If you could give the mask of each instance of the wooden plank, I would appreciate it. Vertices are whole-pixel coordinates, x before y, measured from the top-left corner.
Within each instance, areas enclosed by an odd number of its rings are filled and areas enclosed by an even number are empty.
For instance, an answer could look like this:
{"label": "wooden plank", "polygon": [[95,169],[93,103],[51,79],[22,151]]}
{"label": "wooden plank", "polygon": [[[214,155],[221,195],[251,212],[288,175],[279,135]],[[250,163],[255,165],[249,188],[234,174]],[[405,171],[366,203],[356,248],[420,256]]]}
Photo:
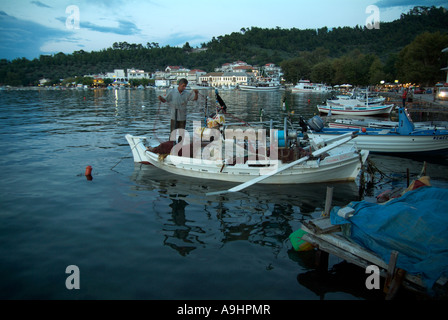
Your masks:
{"label": "wooden plank", "polygon": [[326,196],[325,206],[323,215],[325,216],[329,216],[331,208],[333,195],[333,187],[327,187],[327,191]]}
{"label": "wooden plank", "polygon": [[386,300],[391,300],[395,297],[398,292],[399,289],[402,284],[405,277],[406,273],[407,272],[402,269],[397,269],[397,270],[388,289],[388,291],[386,295]]}
{"label": "wooden plank", "polygon": [[385,283],[384,288],[384,292],[387,293],[388,293],[389,289],[389,287],[395,274],[395,270],[396,262],[398,258],[398,252],[396,251],[392,251],[391,255],[387,269],[387,274]]}
{"label": "wooden plank", "polygon": [[[373,253],[367,250],[354,242],[350,241],[347,239],[337,234],[333,233],[331,234],[322,234],[316,235],[322,239],[330,244],[350,253],[356,256],[358,256],[368,261],[370,261],[374,264],[382,268],[387,269],[387,264],[383,260]],[[306,228],[306,226],[302,226],[303,230],[309,233],[314,234],[312,230]]]}
{"label": "wooden plank", "polygon": [[[382,277],[386,277],[387,275],[388,264],[375,254],[355,243],[346,239],[338,234],[314,234],[311,230],[306,228],[306,226],[302,226],[302,229],[309,233],[303,236],[303,240],[307,241],[322,250],[335,255],[349,262],[364,268],[370,265],[375,265],[380,268]],[[409,289],[420,292],[425,291],[425,287],[421,278],[421,277],[405,273],[403,285]],[[440,278],[437,282],[438,284],[443,285],[448,281],[446,278]]]}
{"label": "wooden plank", "polygon": [[[304,235],[302,239],[318,247],[320,250],[325,251],[338,257],[348,261],[363,268],[373,264],[369,261],[361,258],[353,254],[331,244],[325,241],[320,238],[310,234],[306,234],[308,235]],[[382,271],[384,277],[386,275],[385,271]]]}
{"label": "wooden plank", "polygon": [[302,222],[303,226],[304,225],[315,234],[319,234],[330,233],[338,231],[342,230],[341,229],[340,225],[335,225],[331,224],[331,221],[329,217],[321,217],[323,218],[319,218]]}
{"label": "wooden plank", "polygon": [[[344,250],[332,244],[325,241],[320,237],[315,235],[309,234],[303,235],[303,240],[308,242],[319,248],[319,250],[325,251],[338,257],[348,262],[356,265],[364,269],[371,265],[377,265],[380,270],[380,277],[386,278],[387,274],[387,266],[384,261],[381,263],[385,268],[378,265],[369,260],[365,259],[361,257]],[[414,291],[426,293],[426,290],[420,277],[418,277],[405,273],[402,284],[406,288]]]}

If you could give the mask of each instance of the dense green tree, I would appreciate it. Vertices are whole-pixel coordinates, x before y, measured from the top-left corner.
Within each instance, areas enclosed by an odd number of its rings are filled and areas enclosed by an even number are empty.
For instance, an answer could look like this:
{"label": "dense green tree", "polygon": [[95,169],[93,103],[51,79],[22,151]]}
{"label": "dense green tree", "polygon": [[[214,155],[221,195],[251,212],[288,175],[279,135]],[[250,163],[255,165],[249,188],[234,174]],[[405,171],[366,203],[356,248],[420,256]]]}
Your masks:
{"label": "dense green tree", "polygon": [[405,47],[399,54],[398,59],[396,64],[398,72],[398,77],[402,82],[421,83],[428,85],[434,84],[434,81],[443,80],[444,72],[440,70],[442,68],[446,66],[446,56],[441,51],[448,46],[448,34],[441,34],[440,32],[432,33],[427,32],[417,36],[414,41]]}
{"label": "dense green tree", "polygon": [[334,70],[332,65],[332,61],[331,59],[327,59],[323,61],[316,64],[312,67],[311,76],[311,81],[318,83],[324,83],[329,84],[333,81],[334,75]]}

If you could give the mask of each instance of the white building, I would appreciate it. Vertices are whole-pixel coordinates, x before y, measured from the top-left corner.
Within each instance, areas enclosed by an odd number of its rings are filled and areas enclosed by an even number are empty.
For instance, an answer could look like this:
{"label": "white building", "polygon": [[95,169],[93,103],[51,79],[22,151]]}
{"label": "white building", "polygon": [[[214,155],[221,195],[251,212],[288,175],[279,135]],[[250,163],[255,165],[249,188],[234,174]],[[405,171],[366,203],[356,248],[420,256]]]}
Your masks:
{"label": "white building", "polygon": [[126,75],[124,69],[114,69],[114,72],[107,72],[105,77],[107,78],[114,79],[123,79],[124,82],[126,79]]}
{"label": "white building", "polygon": [[215,68],[215,72],[233,72],[238,71],[243,72],[247,72],[247,70],[253,70],[253,67],[245,62],[243,61],[235,61],[235,62],[223,64],[220,68]]}
{"label": "white building", "polygon": [[244,72],[212,72],[199,77],[200,83],[215,87],[230,86],[235,86],[239,84],[246,83],[250,81],[251,77],[250,75]]}
{"label": "white building", "polygon": [[276,65],[272,63],[267,63],[269,64],[265,64],[261,69],[262,69],[261,75],[265,78],[269,78],[279,83],[282,80],[283,74],[281,67],[277,66]]}
{"label": "white building", "polygon": [[43,78],[39,80],[39,85],[43,86],[44,85],[48,82],[52,81],[49,79]]}
{"label": "white building", "polygon": [[197,69],[196,69],[189,71],[189,72],[186,78],[188,81],[190,85],[201,84],[200,80],[199,82],[199,77],[203,76],[208,73],[205,73],[207,72]]}
{"label": "white building", "polygon": [[128,80],[139,79],[151,79],[151,73],[149,72],[145,72],[144,70],[132,69],[127,69],[127,76]]}
{"label": "white building", "polygon": [[170,87],[171,83],[171,81],[170,80],[162,79],[156,79],[155,82],[155,87],[158,88],[166,88]]}

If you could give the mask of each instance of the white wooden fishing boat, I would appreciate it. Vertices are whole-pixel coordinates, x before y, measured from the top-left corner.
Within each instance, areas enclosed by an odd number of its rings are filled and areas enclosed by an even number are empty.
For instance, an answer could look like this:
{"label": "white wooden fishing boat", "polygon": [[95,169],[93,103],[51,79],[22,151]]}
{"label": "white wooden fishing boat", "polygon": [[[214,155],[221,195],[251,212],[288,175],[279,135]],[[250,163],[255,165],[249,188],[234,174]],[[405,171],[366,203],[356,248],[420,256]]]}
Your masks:
{"label": "white wooden fishing boat", "polygon": [[281,86],[279,84],[271,83],[256,83],[252,84],[239,84],[239,89],[245,91],[259,91],[263,92],[270,91],[277,91],[279,90]]}
{"label": "white wooden fishing boat", "polygon": [[[363,116],[382,115],[386,115],[390,114],[394,107],[394,104],[386,105],[372,105],[358,104],[352,102],[351,104],[345,104],[337,102],[330,102],[328,99],[326,105],[318,105],[317,107],[320,113],[326,114],[337,115],[350,115]],[[339,100],[342,101],[351,101],[349,100]]]}
{"label": "white wooden fishing boat", "polygon": [[384,104],[385,98],[376,94],[369,94],[368,90],[363,91],[355,90],[349,95],[340,95],[335,98],[327,100],[325,105],[318,105],[317,107],[320,113],[335,115],[346,115],[367,116],[388,115],[393,110],[394,106],[393,104]]}
{"label": "white wooden fishing boat", "polygon": [[[354,181],[359,173],[368,156],[368,152],[345,144],[355,136],[351,134],[337,137],[327,146],[314,150],[308,147],[308,151],[297,147],[288,149],[284,148],[274,149],[279,151],[278,157],[266,158],[262,160],[251,160],[251,155],[246,152],[244,161],[239,161],[234,158],[219,157],[215,159],[203,159],[204,152],[216,147],[215,151],[225,147],[226,143],[222,142],[220,147],[218,141],[201,146],[199,150],[193,151],[188,158],[177,152],[180,148],[174,151],[172,142],[165,142],[153,148],[149,148],[145,145],[146,137],[127,135],[126,137],[131,148],[134,162],[153,165],[170,173],[197,178],[245,183],[245,185],[231,191],[238,191],[254,183],[279,184],[289,184],[318,183],[334,181]],[[316,138],[317,146],[321,146]],[[163,154],[159,153],[164,148]],[[165,153],[170,149],[170,154]],[[222,155],[226,154],[223,149]],[[239,152],[237,147],[235,153]]]}
{"label": "white wooden fishing boat", "polygon": [[416,129],[405,108],[399,108],[399,123],[398,127],[390,128],[372,128],[368,127],[360,128],[333,128],[325,127],[322,120],[317,116],[309,120],[308,124],[313,131],[313,135],[325,139],[331,139],[332,137],[351,132],[357,132],[358,135],[355,142],[358,148],[372,152],[398,154],[428,154],[435,155],[448,153],[448,130],[430,129]]}

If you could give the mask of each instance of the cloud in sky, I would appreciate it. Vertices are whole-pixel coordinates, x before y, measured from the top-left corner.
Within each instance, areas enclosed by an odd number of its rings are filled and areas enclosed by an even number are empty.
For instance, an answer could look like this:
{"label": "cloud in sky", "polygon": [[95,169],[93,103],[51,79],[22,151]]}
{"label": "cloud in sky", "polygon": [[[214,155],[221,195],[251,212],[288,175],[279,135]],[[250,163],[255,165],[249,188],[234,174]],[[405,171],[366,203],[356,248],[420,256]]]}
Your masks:
{"label": "cloud in sky", "polygon": [[51,6],[49,6],[39,1],[31,1],[30,3],[40,7],[47,8],[51,8]]}
{"label": "cloud in sky", "polygon": [[[434,0],[429,5],[427,0],[320,0],[316,1],[302,0],[281,0],[277,3],[271,0],[228,0],[224,2],[216,0],[153,0],[149,1],[137,0],[60,0],[56,1],[44,0],[1,0],[0,5],[0,58],[13,59],[17,57],[35,58],[42,54],[48,54],[60,52],[69,53],[78,50],[95,51],[111,47],[114,42],[141,43],[156,42],[163,46],[181,46],[187,42],[192,46],[199,46],[218,36],[238,32],[243,28],[257,27],[264,28],[296,28],[300,29],[328,27],[364,25],[367,17],[366,8],[373,3],[381,9],[381,21],[391,21],[399,18],[402,13],[417,5],[425,5],[448,6],[448,1]],[[71,13],[66,9],[73,4],[79,11],[79,29],[67,28],[66,22]]]}
{"label": "cloud in sky", "polygon": [[37,57],[42,53],[40,48],[43,43],[52,39],[63,38],[67,36],[67,32],[61,30],[49,28],[37,23],[31,21],[18,19],[9,15],[2,11],[0,11],[0,38],[2,39],[0,42],[0,58],[5,58],[11,60],[18,57],[33,58]]}
{"label": "cloud in sky", "polygon": [[108,33],[113,33],[121,35],[135,35],[140,33],[141,31],[133,22],[124,20],[118,20],[118,26],[116,27],[101,26],[88,22],[81,22],[80,25],[81,28],[85,28],[94,31]]}
{"label": "cloud in sky", "polygon": [[[116,26],[111,26],[101,25],[89,22],[90,21],[81,20],[78,26],[82,29],[86,29],[92,31],[103,33],[111,33],[121,35],[137,35],[141,33],[141,30],[132,21],[122,20],[118,20]],[[67,17],[58,17],[57,20],[65,24],[67,20]]]}

